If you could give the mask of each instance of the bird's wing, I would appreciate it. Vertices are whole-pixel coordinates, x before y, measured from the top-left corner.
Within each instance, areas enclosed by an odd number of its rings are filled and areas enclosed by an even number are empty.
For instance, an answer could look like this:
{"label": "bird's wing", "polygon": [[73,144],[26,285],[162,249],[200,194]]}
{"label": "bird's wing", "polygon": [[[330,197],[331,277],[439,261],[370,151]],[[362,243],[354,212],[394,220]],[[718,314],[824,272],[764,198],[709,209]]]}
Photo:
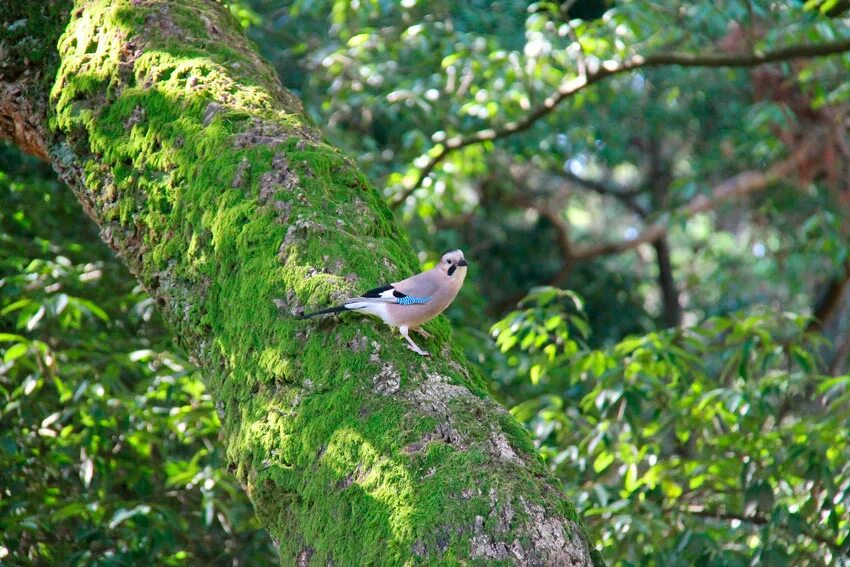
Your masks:
{"label": "bird's wing", "polygon": [[393,285],[385,285],[370,290],[362,294],[358,299],[370,299],[376,301],[383,301],[393,303],[395,303],[399,297],[404,295],[396,291]]}
{"label": "bird's wing", "polygon": [[408,296],[421,298],[426,297],[432,297],[439,289],[439,281],[437,275],[431,270],[429,270],[392,284],[395,290]]}
{"label": "bird's wing", "polygon": [[358,298],[354,298],[350,301],[362,301],[394,303],[403,305],[422,304],[430,302],[434,293],[437,289],[436,282],[429,278],[422,278],[423,273],[392,284],[379,287],[367,291]]}

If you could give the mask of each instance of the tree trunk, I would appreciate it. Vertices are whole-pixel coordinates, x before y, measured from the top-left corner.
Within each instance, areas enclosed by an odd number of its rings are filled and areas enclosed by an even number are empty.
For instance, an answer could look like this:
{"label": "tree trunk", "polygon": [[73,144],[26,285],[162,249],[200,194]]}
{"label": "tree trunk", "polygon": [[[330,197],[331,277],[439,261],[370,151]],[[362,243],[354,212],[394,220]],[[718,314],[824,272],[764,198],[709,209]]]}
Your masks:
{"label": "tree trunk", "polygon": [[529,436],[507,412],[487,396],[485,383],[451,342],[449,325],[442,318],[429,325],[431,359],[417,357],[381,323],[354,316],[305,322],[296,317],[306,307],[318,307],[377,284],[403,278],[419,269],[415,256],[382,199],[351,161],[327,144],[306,119],[299,101],[281,87],[272,69],[260,59],[221,4],[199,0],[95,0],[27,2],[0,0],[3,28],[0,35],[0,132],[27,150],[49,160],[100,228],[102,236],[157,302],[180,344],[202,369],[222,421],[222,435],[232,469],[244,485],[284,564],[514,563],[524,565],[590,565],[591,550],[575,511],[538,457]]}
{"label": "tree trunk", "polygon": [[666,235],[655,240],[652,244],[656,254],[656,258],[658,269],[658,281],[661,294],[663,308],[662,315],[662,321],[666,327],[676,327],[681,324],[682,314],[678,291],[673,274],[673,270],[670,251]]}

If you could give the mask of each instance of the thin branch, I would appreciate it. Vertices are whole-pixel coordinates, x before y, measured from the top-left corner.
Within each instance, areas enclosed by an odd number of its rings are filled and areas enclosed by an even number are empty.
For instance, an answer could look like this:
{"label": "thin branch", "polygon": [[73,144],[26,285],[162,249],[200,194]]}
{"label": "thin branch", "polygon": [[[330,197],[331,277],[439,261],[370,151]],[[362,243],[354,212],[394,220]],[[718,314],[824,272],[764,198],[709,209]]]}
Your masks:
{"label": "thin branch", "polygon": [[618,186],[612,183],[599,180],[583,178],[568,171],[563,171],[558,174],[571,182],[584,188],[595,192],[602,195],[614,197],[640,217],[644,218],[648,216],[649,212],[635,200],[639,191]]}
{"label": "thin branch", "polygon": [[[560,251],[563,261],[558,271],[549,281],[548,285],[558,285],[568,278],[575,266],[572,250],[572,245],[569,235],[569,225],[558,212],[550,207],[532,200],[522,193],[517,193],[511,200],[513,204],[535,210],[541,217],[546,219],[556,232],[556,244]],[[526,290],[512,295],[496,303],[496,311],[501,312],[516,305],[527,294]]]}
{"label": "thin branch", "polygon": [[[756,526],[762,526],[771,523],[770,519],[760,515],[747,515],[721,510],[713,510],[707,509],[702,506],[694,505],[681,508],[665,508],[666,513],[677,512],[699,517],[721,521],[738,521]],[[803,528],[798,532],[808,538],[823,545],[827,546],[834,551],[840,550],[841,547],[839,543],[809,529]],[[775,526],[783,529],[790,530],[790,528],[782,524],[777,524]]]}
{"label": "thin branch", "polygon": [[746,36],[747,40],[747,47],[751,53],[754,49],[755,43],[754,30],[755,22],[753,5],[751,0],[746,0],[747,16]]}
{"label": "thin branch", "polygon": [[573,259],[584,260],[599,256],[616,254],[636,248],[640,245],[653,242],[667,235],[672,218],[688,218],[700,213],[711,210],[724,201],[744,196],[764,189],[771,183],[791,173],[810,152],[810,144],[804,142],[799,149],[789,158],[774,165],[765,172],[749,171],[738,174],[714,187],[708,195],[699,195],[672,213],[665,213],[660,220],[647,227],[636,238],[573,248]]}
{"label": "thin branch", "polygon": [[466,147],[505,138],[527,130],[539,120],[552,112],[563,101],[587,87],[608,77],[641,68],[662,66],[703,67],[734,67],[743,68],[796,59],[834,55],[850,51],[850,38],[833,42],[811,45],[794,45],[760,53],[708,53],[704,54],[672,53],[658,53],[646,56],[636,55],[622,61],[607,60],[587,70],[587,74],[571,78],[562,82],[558,89],[545,99],[542,104],[517,121],[510,122],[499,128],[484,129],[466,136],[455,136],[447,140],[426,163],[413,183],[408,185],[405,189],[389,206],[395,209],[408,198],[449,154]]}
{"label": "thin branch", "polygon": [[557,273],[553,276],[553,280],[558,282],[565,281],[574,268],[575,261],[569,236],[569,227],[559,213],[545,207],[536,208],[542,216],[555,228],[557,235],[557,243],[563,257],[563,262],[562,266]]}
{"label": "thin branch", "polygon": [[564,265],[560,271],[568,274],[571,270],[573,254],[572,249],[572,245],[569,236],[569,224],[561,217],[560,213],[545,205],[534,201],[521,192],[508,199],[512,204],[522,207],[535,210],[542,218],[546,219],[556,232],[556,243],[564,259]]}
{"label": "thin branch", "polygon": [[[775,164],[764,172],[747,171],[732,177],[714,187],[708,195],[699,195],[672,213],[665,213],[661,219],[648,226],[634,239],[583,246],[577,246],[569,240],[569,226],[557,213],[548,208],[532,202],[521,196],[513,198],[516,204],[534,209],[551,223],[557,232],[557,243],[565,259],[559,271],[547,281],[547,285],[558,286],[563,284],[579,262],[590,260],[598,256],[618,254],[638,247],[643,244],[656,242],[666,237],[672,218],[685,218],[713,209],[723,201],[744,196],[766,188],[769,184],[790,174],[799,163],[810,155],[816,135],[811,138],[802,142],[792,156]],[[524,295],[517,294],[497,303],[497,310],[502,311],[516,304]],[[629,194],[601,183],[595,187],[605,194]]]}
{"label": "thin branch", "polygon": [[680,303],[678,290],[674,277],[670,250],[667,238],[661,237],[652,243],[655,250],[658,269],[658,284],[663,306],[662,317],[665,326],[669,328],[680,326],[682,321],[682,307]]}
{"label": "thin branch", "polygon": [[[568,36],[578,48],[577,59],[578,74],[584,77],[587,73],[587,56],[579,37],[572,25],[568,21],[566,28]],[[569,17],[569,11],[577,1],[575,0],[569,0],[561,6],[560,10],[565,19]]]}
{"label": "thin branch", "polygon": [[755,52],[711,54],[659,53],[644,57],[635,56],[623,63],[620,68],[613,70],[612,74],[640,67],[647,67],[665,65],[675,65],[689,67],[752,67],[764,64],[803,58],[809,58],[833,55],[850,51],[850,37],[833,42],[810,45],[803,44],[789,46],[761,53]]}

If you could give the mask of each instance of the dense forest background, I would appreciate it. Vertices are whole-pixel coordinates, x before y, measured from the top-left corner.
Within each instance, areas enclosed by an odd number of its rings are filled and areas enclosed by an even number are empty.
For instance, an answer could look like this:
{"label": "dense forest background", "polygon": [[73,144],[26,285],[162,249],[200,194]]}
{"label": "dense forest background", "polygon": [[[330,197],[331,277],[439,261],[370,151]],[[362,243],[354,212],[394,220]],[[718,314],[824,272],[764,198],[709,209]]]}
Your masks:
{"label": "dense forest background", "polygon": [[[469,280],[449,312],[455,339],[491,379],[492,392],[530,429],[543,457],[583,514],[594,543],[612,565],[847,565],[850,546],[850,158],[849,5],[840,1],[573,2],[365,0],[249,1],[229,3],[232,12],[331,141],[355,158],[397,214],[426,267],[448,248],[462,248],[471,264]],[[172,342],[152,303],[84,219],[76,199],[44,164],[4,145],[0,157],[0,564],[273,564],[278,558],[216,444],[218,417],[195,368]]]}

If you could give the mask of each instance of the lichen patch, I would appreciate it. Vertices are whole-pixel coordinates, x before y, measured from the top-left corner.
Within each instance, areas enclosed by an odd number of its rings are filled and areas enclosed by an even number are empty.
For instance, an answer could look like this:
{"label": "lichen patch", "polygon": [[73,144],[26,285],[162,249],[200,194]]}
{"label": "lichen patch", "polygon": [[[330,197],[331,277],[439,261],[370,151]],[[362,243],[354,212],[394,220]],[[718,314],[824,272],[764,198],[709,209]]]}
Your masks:
{"label": "lichen patch", "polygon": [[520,460],[516,453],[510,445],[505,435],[500,431],[499,431],[491,435],[491,441],[494,453],[504,460],[515,462],[520,462]]}
{"label": "lichen patch", "polygon": [[277,153],[272,160],[272,169],[263,174],[260,181],[260,200],[264,203],[269,203],[277,194],[281,190],[290,191],[298,186],[299,180],[295,172],[290,168],[286,156],[281,153]]}
{"label": "lichen patch", "polygon": [[294,135],[294,133],[283,128],[278,124],[261,119],[252,119],[249,125],[244,129],[233,137],[233,146],[237,149],[242,149],[254,146],[264,146],[273,147],[284,143],[291,139]]}
{"label": "lichen patch", "polygon": [[374,391],[381,395],[394,395],[400,390],[401,378],[399,371],[390,362],[383,362],[381,369],[375,376],[373,380]]}

